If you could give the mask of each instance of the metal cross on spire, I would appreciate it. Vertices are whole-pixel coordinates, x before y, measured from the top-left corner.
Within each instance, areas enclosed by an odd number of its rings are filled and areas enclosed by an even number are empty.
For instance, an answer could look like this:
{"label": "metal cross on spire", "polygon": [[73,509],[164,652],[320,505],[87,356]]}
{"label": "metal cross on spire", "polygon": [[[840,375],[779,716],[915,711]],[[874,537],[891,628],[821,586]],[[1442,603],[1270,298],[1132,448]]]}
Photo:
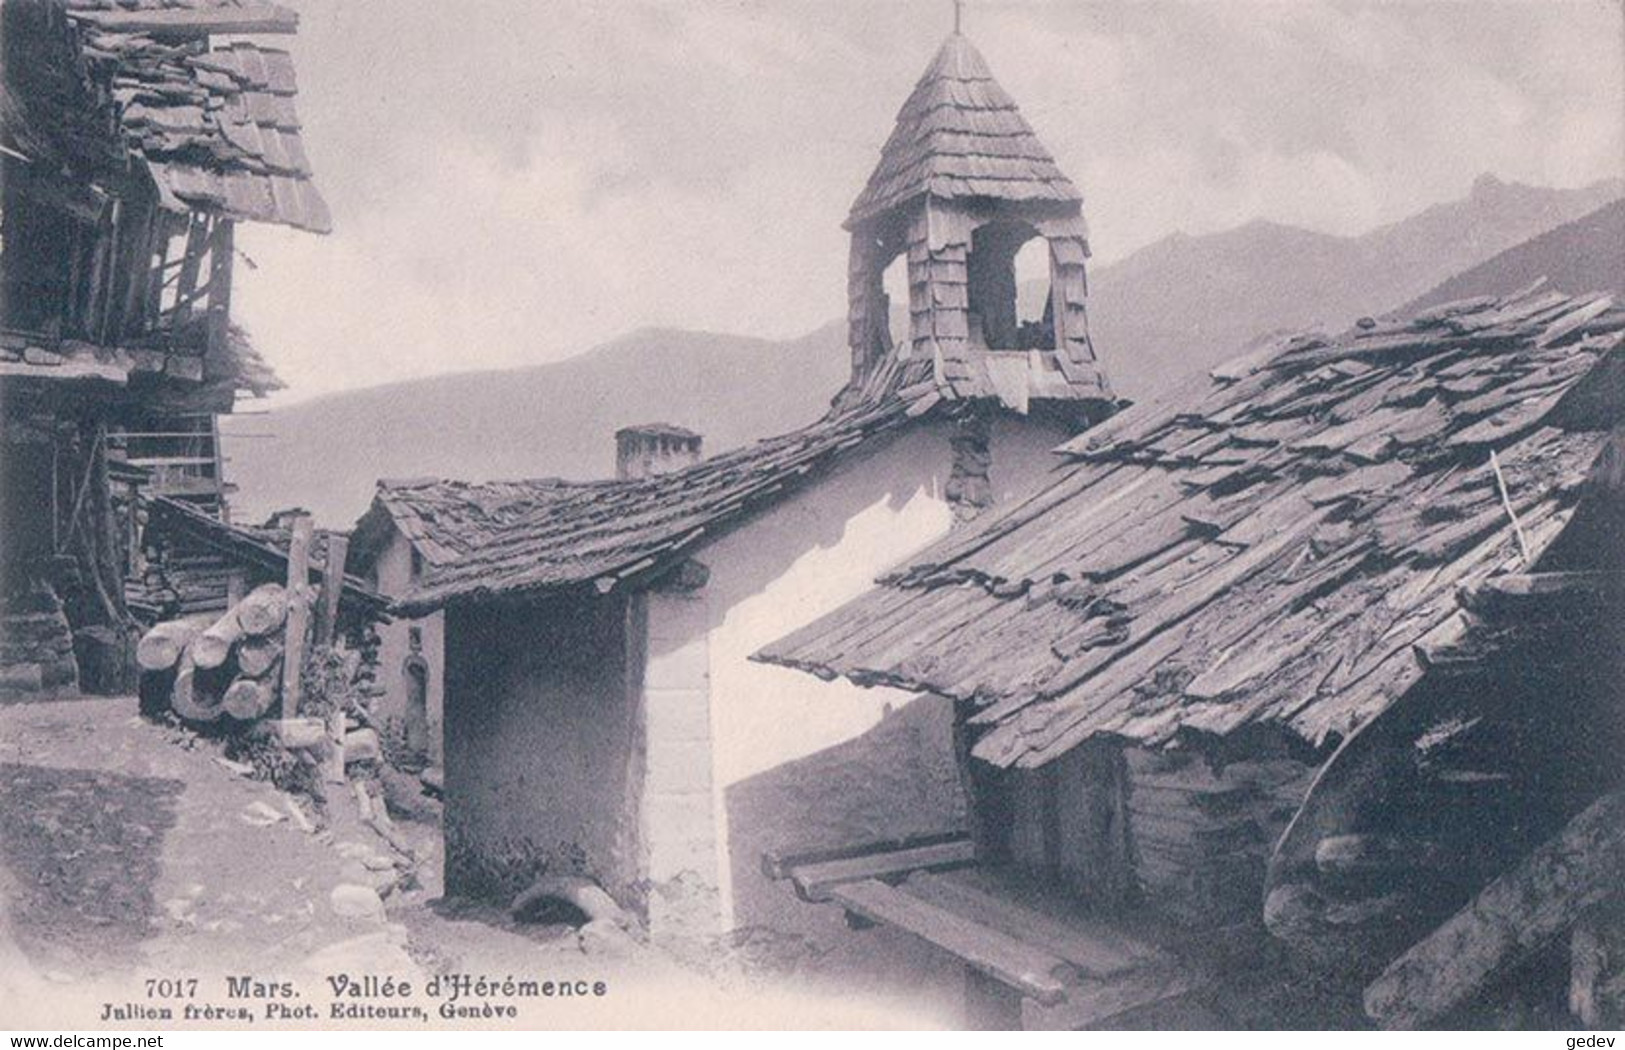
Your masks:
{"label": "metal cross on spire", "polygon": [[964,7],[964,0],[953,0],[954,14],[954,33],[957,35],[961,34],[963,7]]}

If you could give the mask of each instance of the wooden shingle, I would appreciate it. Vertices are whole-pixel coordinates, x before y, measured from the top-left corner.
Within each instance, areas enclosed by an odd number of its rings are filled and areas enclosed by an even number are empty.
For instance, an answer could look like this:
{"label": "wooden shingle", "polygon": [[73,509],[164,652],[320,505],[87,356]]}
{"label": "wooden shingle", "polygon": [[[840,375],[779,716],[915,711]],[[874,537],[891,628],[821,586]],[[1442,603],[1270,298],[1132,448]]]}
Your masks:
{"label": "wooden shingle", "polygon": [[[1418,648],[1446,643],[1463,631],[1459,590],[1524,565],[1518,530],[1534,559],[1562,533],[1609,432],[1625,424],[1625,384],[1619,382],[1625,312],[1599,305],[1603,298],[1529,294],[1393,322],[1387,330],[1290,339],[1154,402],[1127,410],[1060,448],[1065,465],[1048,485],[929,549],[871,593],[757,653],[757,659],[856,681],[938,693],[969,704],[971,724],[985,728],[974,754],[1000,766],[1039,767],[1099,733],[1157,746],[1184,729],[1220,735],[1271,723],[1317,745],[1345,736],[1408,689],[1425,670]],[[1463,373],[1477,377],[1470,397],[1452,388]]]}
{"label": "wooden shingle", "polygon": [[907,200],[927,194],[944,199],[972,197],[1074,204],[1082,201],[1081,194],[1060,170],[1006,91],[996,82],[984,59],[964,36],[956,33],[946,40],[900,110],[895,127],[868,182],[854,204],[846,224],[851,229]]}

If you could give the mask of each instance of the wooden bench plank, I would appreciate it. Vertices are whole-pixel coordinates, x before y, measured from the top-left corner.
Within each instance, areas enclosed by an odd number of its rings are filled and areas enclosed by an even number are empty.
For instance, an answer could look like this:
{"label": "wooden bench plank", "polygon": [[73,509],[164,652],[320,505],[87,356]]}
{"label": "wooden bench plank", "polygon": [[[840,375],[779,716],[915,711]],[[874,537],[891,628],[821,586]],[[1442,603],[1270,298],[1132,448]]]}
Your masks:
{"label": "wooden bench plank", "polygon": [[1032,1001],[1025,1003],[1022,1010],[1022,1027],[1028,1030],[1073,1030],[1097,1024],[1128,1011],[1170,999],[1196,990],[1203,982],[1195,975],[1178,970],[1159,969],[1132,973],[1108,980],[1084,980],[1068,985],[1066,999],[1060,1003],[1048,1004]]}
{"label": "wooden bench plank", "polygon": [[965,865],[974,862],[974,845],[966,839],[913,848],[800,865],[791,869],[790,876],[799,896],[806,900],[816,902],[828,900],[830,888],[843,883],[901,875],[920,869],[935,869]]}
{"label": "wooden bench plank", "polygon": [[1074,919],[1045,914],[990,893],[953,875],[920,872],[912,875],[900,888],[905,892],[1054,955],[1072,964],[1089,977],[1100,978],[1170,964],[1170,957],[1153,946],[1125,936],[1104,923],[1092,922],[1082,916]]}
{"label": "wooden bench plank", "polygon": [[1056,974],[1067,966],[1064,960],[1028,945],[1004,933],[972,921],[874,879],[840,884],[829,888],[830,897],[854,913],[876,922],[888,924],[933,944],[962,959],[978,971],[1016,989],[1041,1004],[1053,1006],[1066,999],[1066,987]]}
{"label": "wooden bench plank", "polygon": [[928,834],[886,839],[878,839],[832,847],[786,852],[779,850],[765,851],[762,856],[762,872],[768,879],[777,880],[789,879],[793,870],[805,865],[954,842],[969,842],[969,837],[964,831],[946,831]]}

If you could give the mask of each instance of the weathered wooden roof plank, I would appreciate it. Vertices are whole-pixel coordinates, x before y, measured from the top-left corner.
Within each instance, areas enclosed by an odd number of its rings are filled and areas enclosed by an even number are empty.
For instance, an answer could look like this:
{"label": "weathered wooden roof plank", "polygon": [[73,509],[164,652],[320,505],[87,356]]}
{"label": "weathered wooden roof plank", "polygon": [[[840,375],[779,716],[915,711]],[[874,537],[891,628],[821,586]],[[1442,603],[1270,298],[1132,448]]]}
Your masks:
{"label": "weathered wooden roof plank", "polygon": [[[1403,692],[1423,671],[1414,646],[1458,629],[1458,585],[1521,569],[1508,502],[1536,557],[1560,534],[1611,428],[1625,423],[1624,314],[1595,310],[1596,297],[1571,298],[1535,291],[1454,305],[1440,317],[1278,342],[1273,358],[1256,358],[1152,405],[1136,407],[1062,447],[1065,465],[1048,485],[918,555],[873,593],[758,654],[759,660],[939,693],[973,703],[972,723],[986,728],[976,753],[1001,765],[1038,765],[1097,732],[1162,742],[1183,726],[1220,735],[1260,721],[1280,724],[1316,744],[1344,735]],[[1504,504],[1488,459],[1495,449],[1509,496]],[[1450,385],[1473,376],[1468,397]]]}

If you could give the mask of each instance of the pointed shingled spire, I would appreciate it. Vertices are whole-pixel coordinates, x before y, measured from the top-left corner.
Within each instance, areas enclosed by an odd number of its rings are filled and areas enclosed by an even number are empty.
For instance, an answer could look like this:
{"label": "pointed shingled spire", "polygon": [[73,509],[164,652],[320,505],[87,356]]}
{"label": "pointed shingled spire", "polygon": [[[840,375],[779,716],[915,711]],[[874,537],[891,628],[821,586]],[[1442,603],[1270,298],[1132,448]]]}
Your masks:
{"label": "pointed shingled spire", "polygon": [[894,130],[882,150],[880,161],[855,203],[845,225],[849,229],[923,193],[943,199],[974,197],[1026,201],[1082,202],[1082,195],[1062,172],[1004,89],[997,83],[982,56],[963,34],[950,34],[900,110]]}

